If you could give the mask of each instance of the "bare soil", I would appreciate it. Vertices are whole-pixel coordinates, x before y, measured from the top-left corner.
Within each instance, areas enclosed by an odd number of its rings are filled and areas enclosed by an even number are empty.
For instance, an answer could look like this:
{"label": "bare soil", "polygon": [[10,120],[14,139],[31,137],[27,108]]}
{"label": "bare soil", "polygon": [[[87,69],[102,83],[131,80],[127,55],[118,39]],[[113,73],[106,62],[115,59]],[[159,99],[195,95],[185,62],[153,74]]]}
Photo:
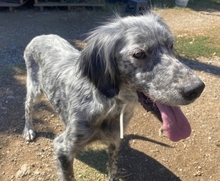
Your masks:
{"label": "bare soil", "polygon": [[[59,118],[53,111],[47,101],[43,100],[40,104],[35,107],[34,122],[37,132],[37,137],[35,141],[31,143],[26,143],[22,137],[22,130],[24,126],[24,107],[26,76],[22,55],[25,47],[32,38],[38,35],[52,33],[57,34],[68,40],[79,47],[81,46],[82,35],[113,14],[109,12],[85,11],[77,10],[69,12],[51,9],[43,12],[34,9],[30,10],[21,9],[13,13],[9,13],[4,10],[0,12],[0,112],[0,181],[14,181],[57,180],[53,149],[53,138],[65,129]],[[181,108],[191,123],[192,133],[190,137],[185,140],[174,143],[164,136],[159,136],[159,131],[161,124],[154,116],[144,110],[141,106],[137,107],[135,115],[128,127],[124,140],[123,139],[119,157],[120,161],[120,170],[124,172],[122,180],[129,181],[214,181],[220,180],[220,105],[219,101],[220,97],[220,58],[214,55],[210,58],[199,57],[195,60],[183,59],[182,61],[194,70],[206,84],[205,90],[200,98],[190,105]],[[156,10],[165,20],[170,27],[173,33],[177,36],[185,36],[208,35],[213,31],[213,36],[219,37],[220,19],[220,13],[212,11],[196,11],[188,9],[165,9],[167,10]],[[106,180],[106,174],[105,165],[107,158],[104,146],[99,146],[102,148],[94,151],[88,150],[83,153],[78,155],[75,163],[77,180],[95,181],[98,180]],[[86,170],[93,169],[92,173]],[[97,162],[103,162],[102,166]]]}

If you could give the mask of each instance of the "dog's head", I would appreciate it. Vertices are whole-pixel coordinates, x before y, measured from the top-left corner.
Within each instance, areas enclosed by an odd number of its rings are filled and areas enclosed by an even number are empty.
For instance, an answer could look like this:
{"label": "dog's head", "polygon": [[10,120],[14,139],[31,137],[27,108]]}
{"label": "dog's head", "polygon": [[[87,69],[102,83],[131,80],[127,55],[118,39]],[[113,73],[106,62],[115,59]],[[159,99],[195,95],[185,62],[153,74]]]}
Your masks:
{"label": "dog's head", "polygon": [[[137,93],[140,102],[145,109],[156,112],[160,112],[160,116],[164,123],[163,127],[170,139],[174,141],[187,137],[190,133],[190,127],[185,117],[177,106],[191,103],[201,94],[204,88],[204,84],[188,67],[183,64],[175,57],[173,47],[174,39],[167,25],[157,16],[151,13],[139,16],[131,16],[123,18],[118,17],[111,22],[99,27],[91,33],[87,40],[87,46],[82,52],[79,63],[83,75],[89,78],[94,84],[100,92],[108,98],[111,98],[117,95],[121,96],[122,89],[128,85]],[[178,136],[174,135],[178,132]]]}
{"label": "dog's head", "polygon": [[84,76],[88,77],[94,84],[102,94],[109,98],[116,96],[119,92],[120,86],[122,82],[126,81],[134,85],[136,89],[141,91],[148,95],[152,100],[159,100],[164,103],[170,105],[178,105],[189,104],[199,96],[205,86],[201,81],[191,70],[176,59],[173,52],[173,43],[174,39],[168,27],[156,14],[148,13],[149,14],[138,16],[131,16],[123,18],[118,17],[111,22],[99,27],[90,33],[90,35],[87,39],[87,45],[81,54],[80,68]]}

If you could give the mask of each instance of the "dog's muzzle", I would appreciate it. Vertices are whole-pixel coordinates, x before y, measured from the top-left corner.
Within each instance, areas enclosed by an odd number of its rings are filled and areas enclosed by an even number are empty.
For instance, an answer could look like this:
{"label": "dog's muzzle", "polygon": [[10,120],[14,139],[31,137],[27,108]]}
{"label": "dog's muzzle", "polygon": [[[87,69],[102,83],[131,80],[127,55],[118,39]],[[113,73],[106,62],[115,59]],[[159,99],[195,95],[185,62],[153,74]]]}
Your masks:
{"label": "dog's muzzle", "polygon": [[[165,132],[168,138],[172,141],[179,141],[179,140],[187,138],[191,133],[191,128],[189,123],[187,119],[178,106],[171,106],[163,104],[159,102],[155,102],[150,99],[147,95],[140,91],[137,91],[139,101],[141,104],[145,109],[145,110],[150,111],[163,123],[162,128]],[[191,84],[193,85],[183,87],[180,91],[181,94],[183,98],[187,101],[191,102],[200,96],[204,89],[205,85],[202,81],[198,81],[197,83]]]}

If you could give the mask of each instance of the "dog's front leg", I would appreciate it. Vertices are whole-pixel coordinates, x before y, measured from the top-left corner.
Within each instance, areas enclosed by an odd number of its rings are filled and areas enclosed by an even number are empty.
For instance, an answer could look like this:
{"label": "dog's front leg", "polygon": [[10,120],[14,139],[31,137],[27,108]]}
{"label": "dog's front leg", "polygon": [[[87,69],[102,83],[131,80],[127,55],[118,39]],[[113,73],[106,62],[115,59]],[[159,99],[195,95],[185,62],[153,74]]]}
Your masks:
{"label": "dog's front leg", "polygon": [[60,179],[60,181],[76,181],[74,177],[73,168],[73,159],[69,159],[66,155],[62,155],[62,154],[58,156],[57,161],[58,161],[59,173],[58,172]]}
{"label": "dog's front leg", "polygon": [[109,156],[108,167],[108,173],[109,181],[119,181],[118,174],[118,157],[119,147],[119,143],[116,144],[112,144],[112,143],[108,145],[108,152]]}
{"label": "dog's front leg", "polygon": [[73,167],[73,163],[74,155],[75,157],[73,146],[74,148],[74,141],[72,140],[68,140],[66,135],[68,135],[68,131],[66,130],[54,140],[54,144],[57,163],[58,168],[58,172],[59,180],[62,181],[75,181]]}

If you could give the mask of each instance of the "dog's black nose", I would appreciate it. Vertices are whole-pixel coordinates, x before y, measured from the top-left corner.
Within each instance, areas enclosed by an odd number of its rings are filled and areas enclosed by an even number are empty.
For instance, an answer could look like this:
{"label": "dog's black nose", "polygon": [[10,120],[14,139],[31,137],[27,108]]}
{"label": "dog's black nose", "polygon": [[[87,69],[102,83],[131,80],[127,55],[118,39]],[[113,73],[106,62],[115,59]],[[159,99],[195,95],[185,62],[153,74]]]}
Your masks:
{"label": "dog's black nose", "polygon": [[198,83],[193,85],[187,86],[183,88],[182,87],[181,93],[185,100],[187,100],[191,101],[199,97],[203,91],[205,87],[205,85],[202,81]]}

